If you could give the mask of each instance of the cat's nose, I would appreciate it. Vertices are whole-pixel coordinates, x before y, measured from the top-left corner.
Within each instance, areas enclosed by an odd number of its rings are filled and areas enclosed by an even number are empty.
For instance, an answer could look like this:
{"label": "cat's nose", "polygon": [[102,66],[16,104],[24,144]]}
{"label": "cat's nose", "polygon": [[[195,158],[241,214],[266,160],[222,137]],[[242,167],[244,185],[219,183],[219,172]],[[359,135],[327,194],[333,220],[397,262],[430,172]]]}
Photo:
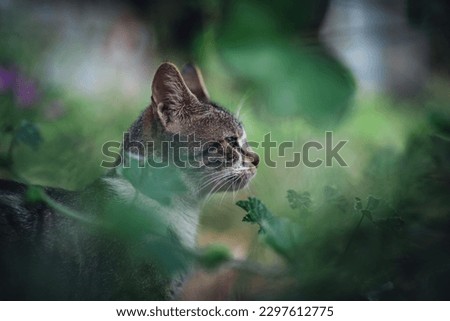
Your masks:
{"label": "cat's nose", "polygon": [[249,156],[252,160],[252,164],[256,167],[258,166],[260,160],[258,154],[251,152]]}

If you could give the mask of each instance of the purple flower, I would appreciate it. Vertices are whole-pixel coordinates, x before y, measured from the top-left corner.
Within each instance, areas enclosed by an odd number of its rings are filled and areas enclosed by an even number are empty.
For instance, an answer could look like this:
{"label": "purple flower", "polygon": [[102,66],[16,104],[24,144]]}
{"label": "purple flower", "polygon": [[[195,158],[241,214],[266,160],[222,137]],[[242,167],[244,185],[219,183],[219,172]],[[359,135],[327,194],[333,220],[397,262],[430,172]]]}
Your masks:
{"label": "purple flower", "polygon": [[0,93],[5,92],[10,89],[12,89],[13,86],[17,77],[17,72],[13,69],[8,69],[2,66],[0,66]]}
{"label": "purple flower", "polygon": [[33,104],[37,102],[38,98],[38,89],[36,85],[36,82],[21,75],[19,75],[16,80],[14,91],[18,108],[26,109],[32,107]]}

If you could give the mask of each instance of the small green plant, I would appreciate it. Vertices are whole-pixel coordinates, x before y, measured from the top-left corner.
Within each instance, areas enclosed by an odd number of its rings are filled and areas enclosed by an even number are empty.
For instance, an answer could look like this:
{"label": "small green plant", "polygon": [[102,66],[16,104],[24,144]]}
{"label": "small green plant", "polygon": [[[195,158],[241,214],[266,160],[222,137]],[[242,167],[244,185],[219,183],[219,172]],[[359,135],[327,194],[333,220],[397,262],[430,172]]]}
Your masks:
{"label": "small green plant", "polygon": [[[299,193],[292,190],[288,190],[288,201],[291,208],[311,212],[310,220],[306,222],[291,215],[281,217],[270,212],[258,198],[251,197],[247,200],[240,201],[236,204],[247,212],[242,221],[258,225],[260,238],[269,247],[286,260],[287,274],[297,280],[292,289],[286,289],[289,298],[324,299],[376,299],[392,295],[402,295],[395,280],[400,276],[393,262],[399,251],[407,251],[408,245],[402,243],[402,235],[398,233],[404,227],[404,222],[395,212],[380,199],[368,195],[366,203],[356,196],[353,211],[349,206],[343,215],[340,209],[346,202],[336,190],[326,187],[325,192],[325,202],[331,202],[332,206],[312,208],[311,196],[308,192]],[[365,219],[368,224],[364,224]]]}
{"label": "small green plant", "polygon": [[293,210],[297,210],[302,217],[307,217],[310,213],[310,209],[312,205],[312,203],[311,196],[309,192],[297,192],[293,190],[288,190],[287,193],[287,197],[289,204],[289,205]]}

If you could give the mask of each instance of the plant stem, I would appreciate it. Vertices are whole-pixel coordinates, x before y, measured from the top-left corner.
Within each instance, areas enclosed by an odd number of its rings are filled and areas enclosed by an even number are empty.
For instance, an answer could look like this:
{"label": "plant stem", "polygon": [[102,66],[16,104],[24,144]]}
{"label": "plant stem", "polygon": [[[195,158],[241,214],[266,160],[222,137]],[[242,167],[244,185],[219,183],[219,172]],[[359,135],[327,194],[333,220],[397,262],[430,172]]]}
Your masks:
{"label": "plant stem", "polygon": [[57,211],[69,217],[77,220],[81,222],[93,225],[98,225],[99,223],[95,221],[85,217],[86,216],[82,215],[76,211],[69,208],[57,202],[50,197],[45,191],[41,189],[40,192],[41,199],[45,202],[51,207]]}
{"label": "plant stem", "polygon": [[349,240],[341,257],[341,259],[345,256],[348,251],[349,248],[356,234],[356,233],[360,226],[363,220],[365,215],[362,213],[361,212],[361,217],[358,223],[355,227]]}

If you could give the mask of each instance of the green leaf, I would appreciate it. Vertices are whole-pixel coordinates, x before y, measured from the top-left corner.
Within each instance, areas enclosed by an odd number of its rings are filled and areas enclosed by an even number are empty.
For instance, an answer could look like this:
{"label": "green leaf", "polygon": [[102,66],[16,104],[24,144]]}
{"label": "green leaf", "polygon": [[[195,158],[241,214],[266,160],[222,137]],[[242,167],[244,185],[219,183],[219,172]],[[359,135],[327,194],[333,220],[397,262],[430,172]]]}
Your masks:
{"label": "green leaf", "polygon": [[373,197],[374,196],[369,196],[367,202],[366,210],[372,211],[376,209],[379,205],[381,200]]}
{"label": "green leaf", "polygon": [[258,233],[262,233],[265,232],[265,226],[269,221],[273,219],[273,215],[268,210],[264,204],[258,199],[253,197],[249,197],[248,200],[241,200],[235,204],[243,209],[248,213],[244,217],[242,221],[251,223],[252,224],[258,224],[260,228]]}
{"label": "green leaf", "polygon": [[305,210],[310,208],[312,204],[311,197],[309,193],[307,192],[299,193],[293,190],[288,190],[287,193],[287,197],[289,204],[292,209],[303,209]]}
{"label": "green leaf", "polygon": [[429,117],[430,120],[432,125],[436,128],[438,133],[447,138],[450,138],[450,117],[442,113],[433,112]]}
{"label": "green leaf", "polygon": [[188,250],[176,242],[166,237],[154,238],[149,237],[143,241],[140,245],[134,248],[134,260],[141,260],[153,265],[157,266],[159,271],[164,275],[173,275],[187,271],[189,266],[194,258]]}
{"label": "green leaf", "polygon": [[288,260],[293,260],[296,244],[298,244],[300,237],[300,226],[289,220],[276,217],[272,214],[260,200],[253,197],[249,197],[248,200],[242,200],[237,202],[236,204],[247,212],[247,214],[243,219],[244,222],[248,222],[254,224],[258,224],[260,228],[258,233],[263,234],[262,236],[265,242],[274,250]]}
{"label": "green leaf", "polygon": [[130,163],[130,167],[123,167],[119,168],[119,173],[123,175],[139,192],[159,202],[164,205],[170,205],[174,194],[178,194],[187,191],[187,187],[181,177],[181,174],[177,168],[170,167],[158,168],[153,168],[149,166],[145,166],[143,159],[138,159],[133,156],[129,158]]}
{"label": "green leaf", "polygon": [[285,218],[279,218],[275,217],[266,228],[267,231],[264,235],[264,239],[267,244],[272,247],[273,250],[284,257],[286,259],[290,261],[296,260],[298,246],[302,240],[302,235],[303,237],[301,226]]}
{"label": "green leaf", "polygon": [[167,229],[164,221],[163,220],[154,209],[144,209],[133,203],[126,203],[114,200],[111,200],[106,203],[104,209],[104,214],[102,222],[105,230],[116,237],[133,241],[137,239],[144,238],[150,235],[161,237],[167,237]]}
{"label": "green leaf", "polygon": [[360,198],[356,197],[355,196],[355,201],[354,206],[355,210],[362,210],[363,208],[362,203]]}
{"label": "green leaf", "polygon": [[0,167],[2,167],[7,168],[11,166],[11,160],[6,157],[0,156]]}
{"label": "green leaf", "polygon": [[15,137],[17,140],[34,149],[37,149],[42,142],[42,137],[39,129],[35,124],[30,122],[26,120],[22,120],[22,121],[16,132]]}
{"label": "green leaf", "polygon": [[361,210],[361,213],[365,216],[371,221],[373,222],[373,218],[371,212],[368,210]]}

